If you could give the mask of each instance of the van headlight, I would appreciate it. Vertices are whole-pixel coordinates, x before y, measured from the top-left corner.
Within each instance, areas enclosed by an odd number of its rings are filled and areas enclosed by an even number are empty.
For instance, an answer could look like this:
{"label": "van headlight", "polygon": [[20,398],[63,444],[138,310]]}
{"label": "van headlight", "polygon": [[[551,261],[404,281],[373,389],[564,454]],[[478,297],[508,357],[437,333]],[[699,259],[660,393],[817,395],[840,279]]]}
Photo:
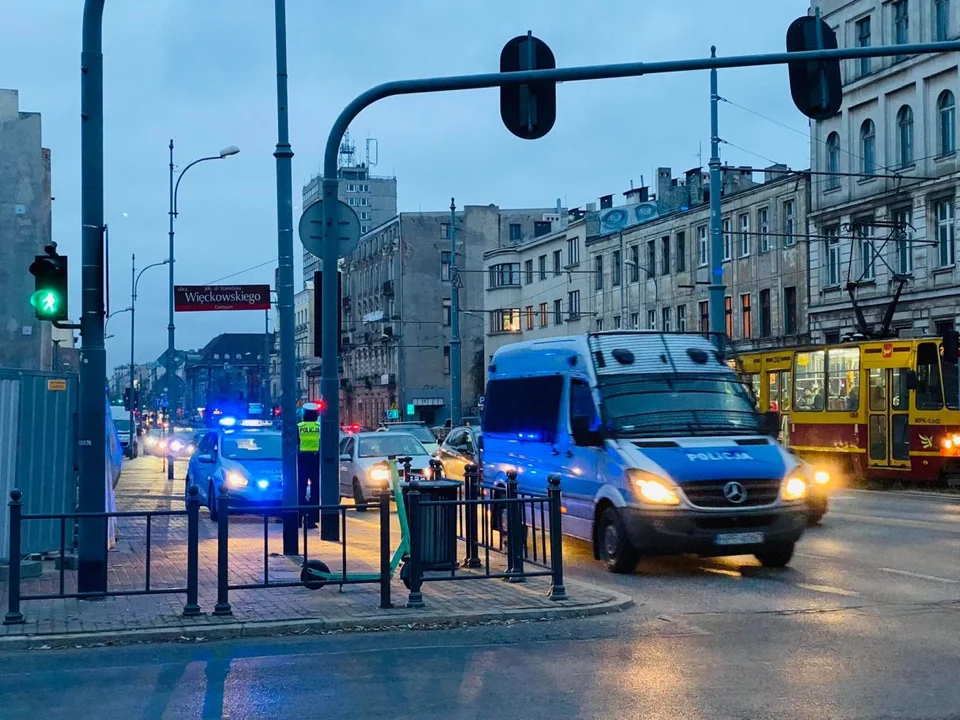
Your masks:
{"label": "van headlight", "polygon": [[637,494],[644,503],[659,505],[675,506],[680,504],[680,500],[674,488],[665,480],[647,472],[631,468],[628,472],[629,480],[636,489]]}
{"label": "van headlight", "polygon": [[226,476],[226,484],[230,487],[237,489],[245,488],[248,484],[248,479],[239,473],[233,472],[228,472]]}
{"label": "van headlight", "polygon": [[805,480],[798,476],[792,475],[784,480],[781,485],[781,499],[785,501],[796,501],[804,499],[807,494],[807,484]]}

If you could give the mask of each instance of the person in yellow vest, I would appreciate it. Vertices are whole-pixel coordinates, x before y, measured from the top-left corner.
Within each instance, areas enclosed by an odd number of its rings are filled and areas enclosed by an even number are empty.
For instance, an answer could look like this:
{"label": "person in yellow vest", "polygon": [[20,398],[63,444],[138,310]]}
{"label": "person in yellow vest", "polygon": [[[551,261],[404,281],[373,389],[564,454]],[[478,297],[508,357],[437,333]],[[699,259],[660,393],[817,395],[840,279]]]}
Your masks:
{"label": "person in yellow vest", "polygon": [[[320,430],[318,410],[314,407],[305,405],[302,420],[298,425],[298,483],[299,505],[313,505],[319,508],[320,502],[319,471]],[[316,528],[319,518],[319,509],[302,513],[302,521],[309,528]]]}

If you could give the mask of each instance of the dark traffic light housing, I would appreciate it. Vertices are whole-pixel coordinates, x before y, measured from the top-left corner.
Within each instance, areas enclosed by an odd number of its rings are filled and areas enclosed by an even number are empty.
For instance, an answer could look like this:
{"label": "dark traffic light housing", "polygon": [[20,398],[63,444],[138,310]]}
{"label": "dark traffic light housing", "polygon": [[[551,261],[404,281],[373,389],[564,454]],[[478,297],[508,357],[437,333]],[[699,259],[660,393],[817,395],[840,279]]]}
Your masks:
{"label": "dark traffic light housing", "polygon": [[[822,120],[832,117],[839,112],[842,102],[842,91],[839,59],[811,61],[792,61],[788,63],[789,78],[792,97],[798,110],[811,119]],[[799,52],[823,50],[836,50],[838,46],[836,34],[823,19],[813,16],[802,16],[790,24],[786,36],[786,47],[788,52]]]}
{"label": "dark traffic light housing", "polygon": [[[526,84],[500,85],[500,106],[502,122],[509,131],[522,139],[540,139],[552,129],[556,119],[556,82],[541,82]],[[522,71],[556,69],[555,56],[547,44],[529,33],[516,37],[506,43],[500,54],[500,72],[505,73]]]}
{"label": "dark traffic light housing", "polygon": [[37,319],[48,321],[66,321],[68,317],[68,257],[56,254],[55,244],[45,247],[47,255],[37,255],[29,270],[35,277],[35,290],[29,301],[34,308]]}

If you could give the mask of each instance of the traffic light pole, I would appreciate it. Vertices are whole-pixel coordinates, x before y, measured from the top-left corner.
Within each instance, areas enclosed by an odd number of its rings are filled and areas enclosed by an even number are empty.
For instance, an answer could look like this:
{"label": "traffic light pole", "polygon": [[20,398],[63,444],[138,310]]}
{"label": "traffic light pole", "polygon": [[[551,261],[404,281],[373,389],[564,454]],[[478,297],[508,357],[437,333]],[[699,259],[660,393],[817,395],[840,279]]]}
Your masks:
{"label": "traffic light pole", "polygon": [[457,268],[456,220],[454,198],[451,198],[449,231],[450,245],[451,317],[450,370],[451,392],[451,429],[461,424],[462,393],[461,382],[461,343],[459,323],[459,294],[460,280]]}
{"label": "traffic light pole", "polygon": [[[722,194],[721,163],[719,154],[718,107],[719,98],[718,91],[718,71],[714,67],[710,72],[710,84],[711,156],[709,162],[710,212],[710,260],[709,267],[710,275],[708,292],[709,306],[709,332],[714,333],[725,333],[726,326],[725,305],[725,289],[723,275]],[[716,48],[711,46],[711,58],[716,58]]]}

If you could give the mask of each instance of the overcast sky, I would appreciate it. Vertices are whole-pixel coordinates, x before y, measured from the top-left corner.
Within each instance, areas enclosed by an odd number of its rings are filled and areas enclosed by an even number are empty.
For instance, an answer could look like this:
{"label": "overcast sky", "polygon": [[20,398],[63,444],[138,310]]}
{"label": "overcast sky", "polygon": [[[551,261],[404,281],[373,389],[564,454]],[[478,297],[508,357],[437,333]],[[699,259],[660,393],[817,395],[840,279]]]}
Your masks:
{"label": "overcast sky", "polygon": [[[167,256],[168,140],[175,138],[177,166],[234,144],[242,154],[192,169],[180,185],[176,282],[199,285],[277,258],[274,145],[277,139],[273,1],[267,0],[106,0],[104,27],[105,107],[105,217],[111,232],[111,310],[129,306],[131,252],[140,267]],[[498,0],[471,3],[430,0],[324,2],[320,0],[287,0],[290,116],[296,224],[301,184],[319,170],[323,143],[334,118],[347,102],[366,88],[391,79],[496,71],[503,42],[530,29],[551,46],[560,66],[688,58],[708,55],[712,43],[722,55],[781,51],[788,23],[807,10],[806,0],[686,0],[682,2]],[[654,179],[657,166],[672,166],[675,175],[709,158],[709,76],[705,72],[568,84],[558,89],[558,121],[546,139],[519,141],[501,126],[497,89],[389,99],[362,113],[351,129],[360,151],[367,136],[379,139],[378,174],[397,175],[400,211],[444,209],[454,195],[458,205],[496,203],[503,207],[576,206]],[[42,112],[44,145],[53,151],[54,238],[73,258],[71,306],[78,317],[80,304],[80,53],[82,0],[1,0],[0,87],[19,89],[22,111]],[[764,166],[770,158],[800,169],[809,166],[808,144],[802,135],[725,103],[720,107],[720,136],[743,149],[722,147],[724,162]],[[806,122],[791,104],[785,67],[725,71],[719,76],[721,96],[803,132]],[[153,361],[166,347],[167,275],[161,267],[145,273],[139,287],[137,362]],[[178,314],[177,347],[198,349],[220,332],[262,332],[262,312]],[[129,351],[128,317],[119,315],[109,327],[108,368],[124,362]],[[273,283],[273,264],[231,278],[231,282]],[[301,288],[301,246],[295,245],[296,288]]]}

